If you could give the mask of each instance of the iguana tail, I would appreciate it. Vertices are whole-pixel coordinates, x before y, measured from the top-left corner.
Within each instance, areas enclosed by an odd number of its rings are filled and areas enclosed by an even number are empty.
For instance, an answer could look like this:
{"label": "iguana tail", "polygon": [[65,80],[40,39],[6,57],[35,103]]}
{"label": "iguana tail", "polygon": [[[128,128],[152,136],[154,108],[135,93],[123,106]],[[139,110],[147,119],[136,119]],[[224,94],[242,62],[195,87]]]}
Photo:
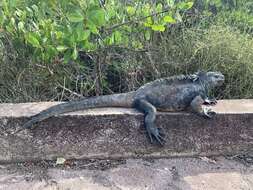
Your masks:
{"label": "iguana tail", "polygon": [[78,101],[68,102],[56,105],[49,108],[31,117],[32,118],[28,122],[23,125],[23,128],[31,128],[33,124],[34,124],[55,115],[71,112],[75,111],[84,110],[90,108],[112,107],[132,107],[133,102],[133,98],[135,94],[135,92],[128,92],[130,93],[126,93],[118,94],[101,96],[88,98],[83,100]]}

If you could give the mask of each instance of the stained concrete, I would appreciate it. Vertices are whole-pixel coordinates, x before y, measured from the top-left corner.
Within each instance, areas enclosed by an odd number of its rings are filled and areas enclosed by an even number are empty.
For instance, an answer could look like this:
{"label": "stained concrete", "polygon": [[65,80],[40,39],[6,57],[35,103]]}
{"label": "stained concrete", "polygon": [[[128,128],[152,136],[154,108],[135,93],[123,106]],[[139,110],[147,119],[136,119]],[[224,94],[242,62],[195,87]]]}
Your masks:
{"label": "stained concrete", "polygon": [[[55,168],[44,168],[40,166],[32,167],[27,163],[22,165],[4,165],[0,171],[0,190],[52,190],[253,190],[253,165],[245,165],[237,161],[225,159],[224,157],[219,157],[209,158],[204,157],[200,158],[184,158],[144,160],[140,159],[128,159],[118,165],[112,166],[106,169],[101,169],[99,166],[88,169],[92,163],[95,166],[100,165],[99,161],[92,161],[91,163],[79,164],[74,168],[68,166]],[[111,161],[107,160],[106,163],[110,164]]]}
{"label": "stained concrete", "polygon": [[166,143],[162,148],[156,144],[151,145],[146,136],[146,132],[143,126],[143,114],[132,109],[114,108],[108,108],[80,111],[57,116],[50,118],[35,125],[35,129],[31,130],[25,130],[17,134],[12,133],[21,128],[24,123],[29,120],[29,117],[57,103],[49,102],[17,104],[0,104],[0,162],[11,162],[33,160],[53,160],[59,157],[63,157],[67,159],[89,159],[91,158],[108,159],[148,157],[157,158],[179,156],[200,156],[234,154],[253,151],[253,100],[225,100],[219,101],[217,105],[212,108],[218,113],[213,119],[205,119],[189,112],[167,113],[158,113],[156,122],[157,126],[163,128],[166,135]]}

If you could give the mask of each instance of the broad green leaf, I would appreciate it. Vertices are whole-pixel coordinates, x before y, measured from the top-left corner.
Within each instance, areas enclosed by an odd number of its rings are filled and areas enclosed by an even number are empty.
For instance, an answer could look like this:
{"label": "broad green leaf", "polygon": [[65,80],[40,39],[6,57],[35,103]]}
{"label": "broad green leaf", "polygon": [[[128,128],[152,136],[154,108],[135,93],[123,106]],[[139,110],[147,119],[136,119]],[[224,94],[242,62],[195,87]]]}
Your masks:
{"label": "broad green leaf", "polygon": [[81,34],[80,33],[80,38],[78,38],[82,41],[85,40],[89,38],[91,32],[89,31],[91,30],[83,30]]}
{"label": "broad green leaf", "polygon": [[166,15],[165,17],[164,15],[163,21],[167,23],[176,23],[176,21],[172,16],[168,15]]}
{"label": "broad green leaf", "polygon": [[142,11],[143,11],[143,15],[146,16],[150,15],[151,13],[151,7],[149,3],[148,3],[144,5]]}
{"label": "broad green leaf", "polygon": [[152,30],[157,31],[161,31],[161,32],[165,31],[165,27],[162,25],[153,25],[151,26]]}
{"label": "broad green leaf", "polygon": [[116,16],[116,11],[114,9],[110,9],[106,11],[108,19],[112,18]]}
{"label": "broad green leaf", "polygon": [[79,10],[75,10],[75,12],[67,14],[69,15],[67,16],[70,21],[75,23],[76,22],[82,22],[84,19],[84,17],[81,11]]}
{"label": "broad green leaf", "polygon": [[163,8],[163,5],[161,3],[158,3],[157,7],[156,5],[156,11],[158,12],[162,12]]}
{"label": "broad green leaf", "polygon": [[96,8],[93,8],[89,10],[88,11],[88,17],[89,21],[93,22],[97,27],[103,26],[105,23],[106,22],[105,17],[105,11],[102,9],[98,7],[94,7]]}
{"label": "broad green leaf", "polygon": [[72,52],[69,48],[64,54],[64,63],[68,63],[71,59]]}
{"label": "broad green leaf", "polygon": [[56,47],[57,51],[62,52],[66,50],[67,48],[68,50],[68,47],[63,45],[60,45]]}
{"label": "broad green leaf", "polygon": [[26,35],[26,39],[28,43],[29,42],[32,46],[39,48],[37,47],[40,47],[40,43],[38,39],[37,40],[37,36],[33,33],[28,33],[28,35]]}
{"label": "broad green leaf", "polygon": [[114,36],[112,35],[109,40],[109,45],[113,45],[115,43]]}
{"label": "broad green leaf", "polygon": [[132,45],[135,49],[139,49],[143,48],[143,44],[139,41],[136,40],[132,41]]}
{"label": "broad green leaf", "polygon": [[149,17],[146,19],[146,23],[145,21],[144,26],[149,27],[151,27],[153,25],[153,21],[151,17]]}
{"label": "broad green leaf", "polygon": [[60,31],[56,31],[55,33],[56,39],[61,39],[64,35],[64,33]]}
{"label": "broad green leaf", "polygon": [[56,48],[51,45],[49,45],[44,49],[46,49],[47,57],[48,60],[52,59],[55,55],[57,55],[58,52],[57,52]]}
{"label": "broad green leaf", "polygon": [[88,22],[88,27],[90,31],[94,34],[99,34],[99,32],[96,26],[96,25],[91,22]]}
{"label": "broad green leaf", "polygon": [[90,42],[87,40],[85,42],[84,40],[83,47],[84,49],[88,51],[95,50],[96,49],[96,45],[95,44]]}
{"label": "broad green leaf", "polygon": [[190,9],[193,5],[195,3],[191,2],[181,2],[177,4],[177,7],[182,10],[186,10]]}
{"label": "broad green leaf", "polygon": [[127,6],[127,8],[126,9],[128,14],[130,15],[134,15],[135,13],[135,8],[131,6]]}
{"label": "broad green leaf", "polygon": [[84,27],[82,23],[80,23],[80,25],[79,23],[75,29],[76,39],[76,41],[80,42],[78,41],[81,41],[85,40],[89,37],[90,33],[90,30],[84,30]]}

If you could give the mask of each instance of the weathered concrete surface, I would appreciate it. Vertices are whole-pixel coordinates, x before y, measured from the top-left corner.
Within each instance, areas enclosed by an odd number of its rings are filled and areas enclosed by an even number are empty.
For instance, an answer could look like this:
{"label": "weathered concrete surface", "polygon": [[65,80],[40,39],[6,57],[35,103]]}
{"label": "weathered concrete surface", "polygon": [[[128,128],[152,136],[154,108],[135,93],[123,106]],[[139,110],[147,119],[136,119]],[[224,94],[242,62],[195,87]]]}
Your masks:
{"label": "weathered concrete surface", "polygon": [[146,133],[143,127],[143,116],[142,114],[130,109],[108,108],[84,111],[67,114],[51,118],[39,123],[34,130],[26,130],[12,136],[12,132],[20,128],[24,122],[28,120],[28,117],[57,103],[0,104],[0,161],[5,162],[47,159],[45,160],[55,159],[58,157],[83,159],[84,158],[116,158],[139,157],[160,157],[181,156],[204,155],[235,154],[239,152],[246,152],[253,151],[253,100],[230,100],[228,101],[221,101],[213,109],[218,113],[213,119],[207,120],[193,114],[184,112],[178,113],[158,113],[157,122],[157,126],[163,128],[166,134],[166,143],[164,147],[160,147],[156,145],[151,145],[146,137]]}
{"label": "weathered concrete surface", "polygon": [[247,166],[235,161],[226,159],[222,157],[217,157],[212,159],[184,158],[145,160],[138,159],[136,160],[130,159],[121,164],[111,168],[104,170],[98,168],[90,170],[85,168],[92,164],[96,165],[96,162],[78,165],[79,168],[50,168],[46,169],[40,166],[31,166],[27,165],[23,166],[4,166],[0,171],[0,190],[25,190],[29,189],[36,190],[253,190],[253,165]]}

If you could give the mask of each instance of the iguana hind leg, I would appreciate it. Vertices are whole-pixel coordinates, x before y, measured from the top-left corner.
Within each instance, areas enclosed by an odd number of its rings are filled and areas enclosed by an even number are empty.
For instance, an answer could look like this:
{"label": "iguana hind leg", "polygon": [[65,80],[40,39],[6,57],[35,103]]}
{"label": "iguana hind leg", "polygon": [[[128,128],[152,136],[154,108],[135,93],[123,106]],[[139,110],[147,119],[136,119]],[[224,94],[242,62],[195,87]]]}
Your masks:
{"label": "iguana hind leg", "polygon": [[191,105],[192,110],[199,115],[204,117],[207,118],[212,118],[215,114],[215,112],[210,109],[205,107],[203,109],[202,105],[206,102],[205,101],[201,96],[196,96],[192,101],[190,107]]}
{"label": "iguana hind leg", "polygon": [[145,113],[145,127],[146,129],[151,142],[152,144],[153,142],[153,136],[157,142],[158,141],[161,145],[163,145],[165,141],[163,137],[164,135],[164,134],[161,130],[161,129],[156,127],[155,125],[156,113],[156,109],[152,104],[147,101],[143,99],[139,100],[136,100],[135,103],[135,108]]}

